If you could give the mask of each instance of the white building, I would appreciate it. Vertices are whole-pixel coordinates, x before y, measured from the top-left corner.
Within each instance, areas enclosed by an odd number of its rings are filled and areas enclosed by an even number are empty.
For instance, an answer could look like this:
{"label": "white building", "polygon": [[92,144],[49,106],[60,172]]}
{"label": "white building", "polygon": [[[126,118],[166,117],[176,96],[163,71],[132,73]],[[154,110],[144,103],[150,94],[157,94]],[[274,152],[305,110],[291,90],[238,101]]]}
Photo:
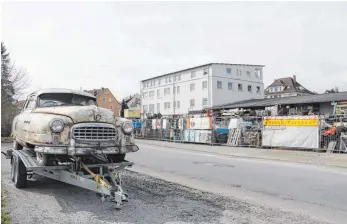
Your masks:
{"label": "white building", "polygon": [[162,115],[185,114],[192,110],[195,111],[214,106],[231,103],[244,100],[253,99],[260,99],[264,98],[263,70],[263,65],[230,64],[216,63],[211,63],[163,75],[141,81],[140,93],[142,97],[141,104],[141,113],[161,113]]}

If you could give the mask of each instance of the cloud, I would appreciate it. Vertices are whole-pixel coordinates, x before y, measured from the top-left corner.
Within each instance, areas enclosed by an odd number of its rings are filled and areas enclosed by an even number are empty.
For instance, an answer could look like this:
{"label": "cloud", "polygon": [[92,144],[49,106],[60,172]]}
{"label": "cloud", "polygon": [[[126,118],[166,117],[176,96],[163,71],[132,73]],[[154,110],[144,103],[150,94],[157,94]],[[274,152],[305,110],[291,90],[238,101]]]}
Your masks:
{"label": "cloud", "polygon": [[151,77],[197,65],[212,62],[259,64],[265,64],[264,75],[265,84],[270,84],[274,78],[296,75],[299,81],[309,90],[321,92],[336,85],[342,90],[347,90],[345,52],[347,52],[346,2],[197,2],[78,2],[73,3],[65,2],[57,3],[40,2],[32,3],[16,2],[3,4],[3,39],[16,63],[24,66],[32,77],[32,89],[50,87],[64,87],[77,89],[81,87],[85,89],[108,87],[120,98],[139,91],[139,81]]}

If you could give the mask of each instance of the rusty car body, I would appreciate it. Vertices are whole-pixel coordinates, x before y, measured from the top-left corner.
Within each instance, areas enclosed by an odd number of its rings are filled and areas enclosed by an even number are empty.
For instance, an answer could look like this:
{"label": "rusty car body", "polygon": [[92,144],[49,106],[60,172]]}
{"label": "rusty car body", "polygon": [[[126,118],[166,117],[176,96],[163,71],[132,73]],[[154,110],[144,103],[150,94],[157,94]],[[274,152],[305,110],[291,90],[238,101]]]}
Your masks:
{"label": "rusty car body", "polygon": [[12,126],[12,134],[14,141],[14,150],[20,150],[24,148],[27,150],[32,150],[36,155],[38,164],[45,165],[53,165],[73,157],[86,158],[90,158],[112,162],[116,162],[123,161],[126,153],[132,152],[136,152],[139,148],[134,142],[132,121],[115,116],[112,111],[97,106],[96,100],[95,96],[86,92],[66,89],[43,89],[32,93],[28,97],[21,112],[14,118]]}

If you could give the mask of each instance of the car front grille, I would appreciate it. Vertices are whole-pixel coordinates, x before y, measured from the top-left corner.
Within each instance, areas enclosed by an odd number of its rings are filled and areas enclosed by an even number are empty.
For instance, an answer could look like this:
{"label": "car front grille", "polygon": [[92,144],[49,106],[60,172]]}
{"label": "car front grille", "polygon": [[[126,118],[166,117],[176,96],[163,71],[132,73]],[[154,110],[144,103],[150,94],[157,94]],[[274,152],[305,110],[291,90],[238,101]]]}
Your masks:
{"label": "car front grille", "polygon": [[87,124],[79,124],[74,126],[73,129],[73,137],[75,140],[96,141],[102,141],[115,140],[116,138],[116,130],[114,126],[109,124],[89,123],[85,123]]}

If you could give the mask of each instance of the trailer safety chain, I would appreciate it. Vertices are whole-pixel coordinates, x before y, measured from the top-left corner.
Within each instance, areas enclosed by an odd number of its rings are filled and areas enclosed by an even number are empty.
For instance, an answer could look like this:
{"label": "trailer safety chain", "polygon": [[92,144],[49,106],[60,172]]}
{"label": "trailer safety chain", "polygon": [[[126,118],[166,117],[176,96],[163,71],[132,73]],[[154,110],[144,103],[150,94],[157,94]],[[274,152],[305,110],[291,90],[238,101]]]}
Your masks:
{"label": "trailer safety chain", "polygon": [[96,187],[99,188],[100,183],[105,187],[109,189],[111,189],[111,188],[101,177],[96,174],[93,173],[85,164],[81,162],[82,167],[93,177],[96,183]]}

